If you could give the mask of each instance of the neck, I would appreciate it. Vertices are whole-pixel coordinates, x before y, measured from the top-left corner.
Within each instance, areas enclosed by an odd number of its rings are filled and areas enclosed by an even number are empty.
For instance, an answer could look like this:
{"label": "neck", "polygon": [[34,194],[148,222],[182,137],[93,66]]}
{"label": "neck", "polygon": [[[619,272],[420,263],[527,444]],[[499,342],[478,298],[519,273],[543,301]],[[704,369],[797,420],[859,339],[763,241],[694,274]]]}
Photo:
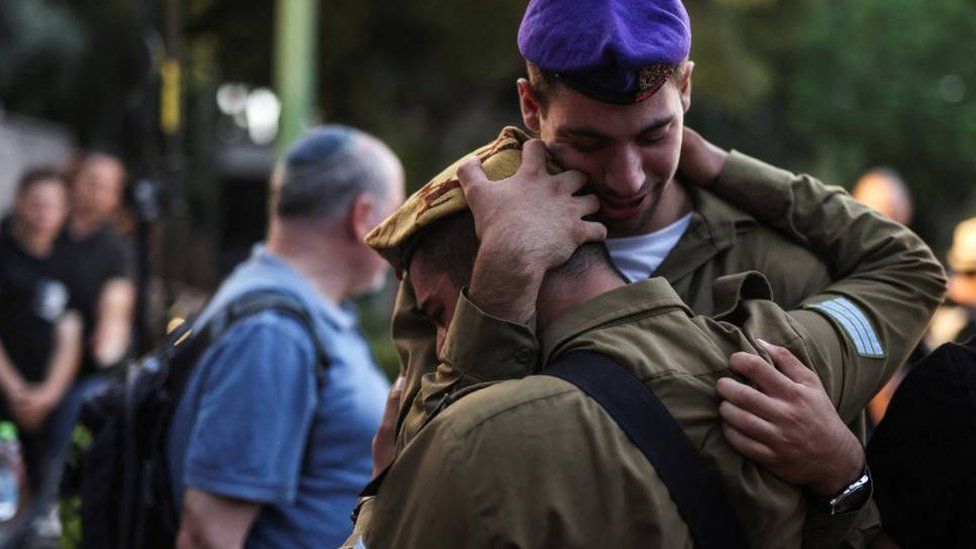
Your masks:
{"label": "neck", "polygon": [[577,306],[591,299],[627,284],[608,265],[589,269],[585,272],[574,277],[565,276],[554,272],[548,273],[540,291],[537,303],[537,330],[540,334],[549,325]]}
{"label": "neck", "polygon": [[346,261],[333,260],[344,256],[342,250],[346,244],[334,228],[324,230],[318,227],[308,227],[297,224],[273,222],[267,239],[267,249],[279,257],[302,277],[322,296],[335,305],[350,297],[350,289],[353,284],[353,276]]}
{"label": "neck", "polygon": [[48,255],[53,247],[56,235],[44,235],[32,234],[23,227],[21,223],[15,222],[12,228],[12,235],[21,247],[31,255],[37,257],[44,257]]}
{"label": "neck", "polygon": [[72,237],[77,239],[89,236],[97,231],[104,224],[105,220],[97,216],[81,212],[76,212],[70,217],[68,225],[68,229]]}

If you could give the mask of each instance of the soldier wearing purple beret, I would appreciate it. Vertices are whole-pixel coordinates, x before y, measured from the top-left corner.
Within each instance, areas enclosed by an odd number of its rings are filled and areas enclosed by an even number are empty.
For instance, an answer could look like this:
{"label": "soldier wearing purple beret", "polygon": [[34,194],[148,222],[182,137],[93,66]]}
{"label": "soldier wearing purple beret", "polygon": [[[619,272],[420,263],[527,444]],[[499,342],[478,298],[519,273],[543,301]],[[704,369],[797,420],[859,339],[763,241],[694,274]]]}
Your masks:
{"label": "soldier wearing purple beret", "polygon": [[[682,2],[673,0],[531,0],[518,33],[519,49],[526,61],[527,77],[516,82],[524,124],[536,139],[509,127],[496,141],[476,151],[490,180],[489,161],[494,156],[518,147],[539,166],[545,153],[550,174],[561,168],[585,176],[588,190],[600,200],[593,218],[606,228],[606,244],[614,265],[630,283],[661,276],[696,314],[704,315],[730,314],[726,307],[745,295],[727,296],[741,272],[758,271],[768,280],[774,302],[786,310],[795,309],[832,284],[831,273],[815,252],[798,244],[804,232],[765,224],[794,212],[814,213],[825,194],[770,198],[769,188],[805,189],[812,178],[790,174],[737,152],[724,152],[684,126],[684,115],[691,105],[693,64],[690,60],[691,26]],[[441,278],[412,278],[405,268],[409,258],[391,259],[403,276],[392,328],[406,381],[398,422],[397,455],[401,455],[434,413],[472,384],[524,377],[546,367],[536,361],[542,347],[557,344],[534,332],[534,299],[526,309],[526,296],[539,288],[524,284],[551,266],[539,261],[517,261],[518,252],[539,244],[521,246],[515,239],[512,254],[477,266],[465,291],[437,315],[430,303],[417,304],[417,294],[432,295]],[[821,475],[846,475],[844,479],[809,476],[811,463],[821,459],[849,462],[850,456],[796,452],[787,437],[778,439],[769,433],[807,432],[824,418],[804,416],[798,402],[786,419],[763,419],[772,431],[750,429],[744,436],[742,418],[757,418],[759,412],[740,402],[741,412],[725,418],[729,443],[743,454],[796,484],[838,486],[837,493],[811,489],[812,501],[833,502],[863,477],[861,468],[840,472],[823,467]],[[853,346],[885,345],[861,330],[889,311],[864,308],[847,299],[844,314],[822,308],[818,312]],[[427,185],[422,202],[437,204],[441,192],[477,176],[478,164],[457,163]],[[876,510],[870,505],[862,510],[846,544],[862,546],[879,528]],[[816,238],[858,251],[842,224],[820,226]],[[866,400],[886,381],[873,376],[847,388]],[[577,214],[573,231],[576,244],[601,237]],[[804,544],[818,542],[815,524],[831,526],[813,514],[825,506],[811,505]],[[509,172],[503,176],[528,186],[550,176],[543,172]],[[821,431],[805,448],[842,448]],[[731,379],[719,397],[735,399],[746,386]],[[861,412],[848,410],[841,416],[861,435]],[[660,525],[659,542],[673,541],[668,525]],[[934,289],[918,299],[925,304],[942,296]],[[917,327],[893,334],[899,339],[911,339]],[[542,218],[537,222],[558,225],[566,220]],[[561,526],[573,533],[574,524]]]}

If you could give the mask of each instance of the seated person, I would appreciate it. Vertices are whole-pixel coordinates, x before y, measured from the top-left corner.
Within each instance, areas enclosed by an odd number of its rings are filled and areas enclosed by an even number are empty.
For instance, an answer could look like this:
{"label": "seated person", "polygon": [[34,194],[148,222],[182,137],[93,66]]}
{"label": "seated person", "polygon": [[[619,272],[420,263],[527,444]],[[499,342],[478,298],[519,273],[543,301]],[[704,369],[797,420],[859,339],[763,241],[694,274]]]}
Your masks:
{"label": "seated person", "polygon": [[54,171],[38,170],[26,174],[20,181],[12,215],[4,221],[0,233],[0,387],[5,417],[14,420],[18,426],[30,485],[35,491],[48,467],[49,418],[74,380],[81,356],[81,320],[77,314],[68,310],[70,266],[59,252],[57,238],[67,213],[67,193],[65,179]]}

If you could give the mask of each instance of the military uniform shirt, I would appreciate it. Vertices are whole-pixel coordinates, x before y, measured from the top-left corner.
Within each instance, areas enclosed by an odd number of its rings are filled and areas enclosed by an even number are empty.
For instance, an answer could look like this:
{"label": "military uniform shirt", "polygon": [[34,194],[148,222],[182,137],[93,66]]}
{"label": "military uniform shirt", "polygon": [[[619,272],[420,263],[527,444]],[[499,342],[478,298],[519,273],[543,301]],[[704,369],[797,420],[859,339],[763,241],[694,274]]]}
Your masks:
{"label": "military uniform shirt", "polygon": [[[731,449],[722,435],[714,383],[728,373],[728,354],[738,350],[760,352],[753,342],[757,336],[785,346],[816,371],[842,418],[856,416],[873,393],[864,388],[882,383],[904,361],[923,331],[944,290],[944,274],[925,244],[909,231],[853,202],[842,190],[826,188],[811,179],[785,186],[767,181],[748,188],[716,189],[766,197],[752,212],[766,212],[761,220],[802,238],[838,272],[838,281],[788,314],[769,300],[771,290],[761,274],[747,273],[719,280],[714,297],[720,312],[715,319],[694,315],[663,279],[657,278],[612,290],[567,312],[541,333],[543,364],[571,350],[590,350],[608,356],[633,371],[652,388],[705,458],[715,467],[750,540],[756,547],[836,546],[841,540],[810,529],[802,489],[785,483]],[[543,375],[497,384],[459,399],[431,422],[398,456],[375,502],[366,511],[353,537],[364,536],[366,547],[493,546],[546,547],[624,546],[691,547],[688,531],[652,467],[599,406],[567,382]],[[483,315],[463,297],[445,347],[445,363],[480,364],[485,342],[459,337],[455,328]]]}

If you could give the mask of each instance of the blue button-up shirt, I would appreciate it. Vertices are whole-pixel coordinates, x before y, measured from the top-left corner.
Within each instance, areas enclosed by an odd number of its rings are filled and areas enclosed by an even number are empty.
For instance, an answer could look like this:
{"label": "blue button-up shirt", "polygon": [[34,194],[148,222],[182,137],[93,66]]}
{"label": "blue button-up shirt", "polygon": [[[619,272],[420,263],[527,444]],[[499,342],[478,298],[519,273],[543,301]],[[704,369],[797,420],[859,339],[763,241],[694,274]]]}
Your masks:
{"label": "blue button-up shirt", "polygon": [[315,349],[307,329],[294,318],[270,310],[236,323],[206,352],[197,365],[179,405],[170,430],[169,465],[178,502],[186,486],[219,495],[262,503],[261,511],[247,538],[248,547],[336,547],[352,532],[349,517],[358,493],[371,477],[371,440],[379,425],[389,384],[374,362],[356,326],[356,316],[350,307],[336,307],[326,300],[281,259],[260,247],[228,278],[196,322],[202,324],[221,307],[243,293],[266,288],[289,293],[300,300],[313,316],[317,334],[329,358],[326,380],[320,384],[316,378]]}

